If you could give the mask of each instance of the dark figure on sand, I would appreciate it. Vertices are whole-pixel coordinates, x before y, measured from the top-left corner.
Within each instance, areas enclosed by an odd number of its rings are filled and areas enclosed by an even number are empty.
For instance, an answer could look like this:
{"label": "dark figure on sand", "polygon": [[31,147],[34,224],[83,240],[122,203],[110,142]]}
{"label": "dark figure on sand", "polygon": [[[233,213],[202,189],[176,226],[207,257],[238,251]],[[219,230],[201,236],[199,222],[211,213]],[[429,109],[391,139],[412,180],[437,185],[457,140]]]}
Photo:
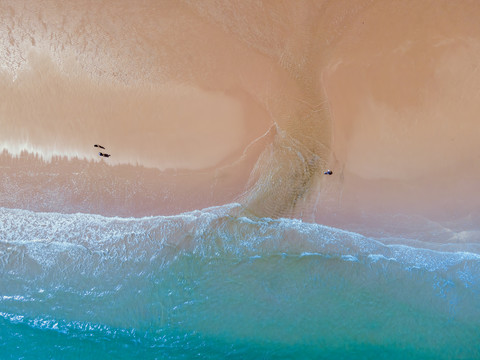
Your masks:
{"label": "dark figure on sand", "polygon": [[334,173],[330,170],[328,170],[323,173],[326,175],[331,175]]}
{"label": "dark figure on sand", "polygon": [[[111,156],[110,154],[99,152],[98,155],[102,157],[106,157],[107,158]],[[95,144],[94,147],[101,148],[101,149],[105,149],[106,148],[101,145]]]}

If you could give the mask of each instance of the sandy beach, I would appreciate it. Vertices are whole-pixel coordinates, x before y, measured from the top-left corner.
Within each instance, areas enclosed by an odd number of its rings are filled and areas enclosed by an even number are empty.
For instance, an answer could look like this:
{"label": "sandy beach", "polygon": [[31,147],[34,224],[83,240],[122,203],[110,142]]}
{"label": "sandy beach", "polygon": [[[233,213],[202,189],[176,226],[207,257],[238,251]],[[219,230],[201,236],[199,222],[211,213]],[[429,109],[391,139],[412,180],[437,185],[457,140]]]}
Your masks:
{"label": "sandy beach", "polygon": [[[0,43],[6,51],[2,52],[0,78],[0,146],[9,153],[2,156],[2,203],[12,207],[36,210],[84,212],[128,216],[169,214],[233,202],[243,202],[251,214],[270,217],[287,216],[340,226],[382,214],[409,214],[437,221],[454,220],[479,212],[480,150],[479,146],[480,76],[476,59],[480,57],[480,30],[476,23],[480,8],[475,2],[423,1],[368,1],[243,2],[142,2],[114,2],[4,1],[1,5]],[[112,155],[109,159],[98,158],[94,143],[103,144]],[[40,169],[44,175],[29,178],[17,169]],[[22,177],[22,191],[9,191],[17,176]],[[16,160],[23,150],[33,155]],[[325,169],[333,169],[333,176],[323,176]],[[152,205],[142,207],[149,198]],[[50,162],[59,156],[63,161]]]}

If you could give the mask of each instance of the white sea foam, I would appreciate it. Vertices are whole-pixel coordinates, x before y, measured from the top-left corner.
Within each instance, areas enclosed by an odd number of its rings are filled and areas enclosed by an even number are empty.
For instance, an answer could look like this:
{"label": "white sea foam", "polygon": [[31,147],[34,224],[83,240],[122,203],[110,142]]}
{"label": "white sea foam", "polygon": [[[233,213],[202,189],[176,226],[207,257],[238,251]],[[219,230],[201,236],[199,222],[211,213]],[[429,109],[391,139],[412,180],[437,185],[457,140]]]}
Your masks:
{"label": "white sea foam", "polygon": [[337,257],[346,261],[358,261],[363,258],[373,262],[381,260],[395,261],[409,268],[421,268],[431,271],[443,270],[470,262],[480,262],[480,254],[458,251],[441,251],[398,244],[387,245],[359,234],[318,224],[307,223],[294,219],[279,219],[239,217],[235,215],[241,207],[238,203],[170,216],[136,218],[104,217],[99,215],[81,214],[38,213],[24,210],[0,208],[0,240],[2,244],[2,263],[7,264],[7,258],[20,250],[41,267],[52,267],[67,259],[76,262],[80,259],[99,257],[100,261],[116,259],[120,261],[140,262],[172,259],[180,253],[188,253],[208,257],[222,256],[251,257],[283,253],[302,256],[315,255]]}

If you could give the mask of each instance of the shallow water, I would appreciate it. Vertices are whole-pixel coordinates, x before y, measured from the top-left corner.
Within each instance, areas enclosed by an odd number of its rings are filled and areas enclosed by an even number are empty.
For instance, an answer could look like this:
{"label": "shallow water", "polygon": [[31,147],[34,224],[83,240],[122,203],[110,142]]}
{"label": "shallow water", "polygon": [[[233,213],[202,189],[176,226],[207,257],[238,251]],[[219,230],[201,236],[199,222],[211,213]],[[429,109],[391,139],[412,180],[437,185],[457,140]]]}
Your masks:
{"label": "shallow water", "polygon": [[234,204],[170,217],[128,218],[108,218],[96,215],[76,214],[39,213],[1,208],[0,256],[2,296],[0,300],[0,345],[8,350],[7,357],[76,358],[94,353],[103,358],[270,358],[476,358],[480,356],[480,254],[468,252],[444,252],[401,245],[385,245],[371,238],[337,229],[290,219],[247,218],[236,215],[241,206]]}

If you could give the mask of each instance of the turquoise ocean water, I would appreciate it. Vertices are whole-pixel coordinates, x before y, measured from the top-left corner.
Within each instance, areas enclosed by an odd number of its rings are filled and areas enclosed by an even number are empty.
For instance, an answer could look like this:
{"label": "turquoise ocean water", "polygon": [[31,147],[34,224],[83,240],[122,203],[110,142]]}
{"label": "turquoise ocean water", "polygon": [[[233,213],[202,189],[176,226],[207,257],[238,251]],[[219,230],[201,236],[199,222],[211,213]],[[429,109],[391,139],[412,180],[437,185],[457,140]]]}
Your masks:
{"label": "turquoise ocean water", "polygon": [[119,359],[480,359],[480,257],[479,253],[385,244],[355,233],[290,219],[248,218],[236,215],[240,205],[233,204],[174,216],[141,218],[109,218],[96,215],[45,213],[0,208],[0,359],[69,359],[84,358]]}

